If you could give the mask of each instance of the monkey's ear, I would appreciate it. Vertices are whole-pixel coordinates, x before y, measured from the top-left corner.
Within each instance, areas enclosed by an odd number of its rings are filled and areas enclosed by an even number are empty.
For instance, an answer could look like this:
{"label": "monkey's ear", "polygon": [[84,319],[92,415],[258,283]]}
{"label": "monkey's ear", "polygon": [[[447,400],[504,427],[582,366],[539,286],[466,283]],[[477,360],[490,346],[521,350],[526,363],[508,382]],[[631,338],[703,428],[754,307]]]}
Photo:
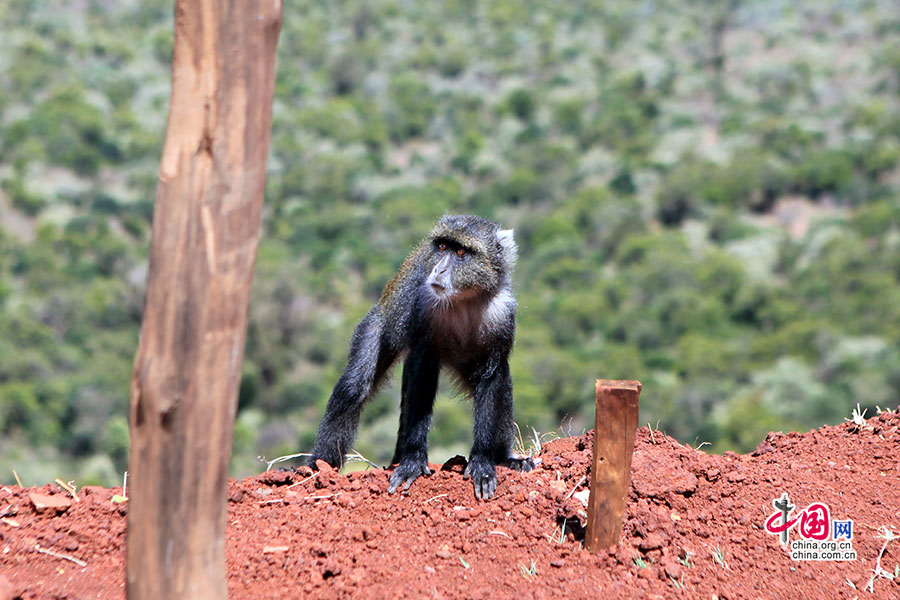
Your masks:
{"label": "monkey's ear", "polygon": [[504,246],[510,244],[514,245],[514,229],[501,229],[497,231],[497,237],[499,242]]}
{"label": "monkey's ear", "polygon": [[507,265],[510,269],[514,267],[517,259],[517,245],[514,239],[514,229],[501,230],[503,229],[497,231],[497,240],[500,245],[503,258]]}

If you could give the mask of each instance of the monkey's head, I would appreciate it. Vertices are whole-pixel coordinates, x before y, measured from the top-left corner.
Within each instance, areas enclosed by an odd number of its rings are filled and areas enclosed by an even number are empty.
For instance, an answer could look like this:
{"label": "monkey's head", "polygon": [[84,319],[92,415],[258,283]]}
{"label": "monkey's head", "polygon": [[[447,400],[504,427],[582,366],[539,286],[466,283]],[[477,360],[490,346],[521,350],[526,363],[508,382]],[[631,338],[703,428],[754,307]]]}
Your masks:
{"label": "monkey's head", "polygon": [[448,215],[441,219],[425,241],[426,265],[430,270],[425,283],[436,301],[449,303],[479,297],[490,297],[509,284],[509,279],[517,259],[517,247],[513,237],[513,230],[502,230],[498,224],[480,217],[469,215]]}

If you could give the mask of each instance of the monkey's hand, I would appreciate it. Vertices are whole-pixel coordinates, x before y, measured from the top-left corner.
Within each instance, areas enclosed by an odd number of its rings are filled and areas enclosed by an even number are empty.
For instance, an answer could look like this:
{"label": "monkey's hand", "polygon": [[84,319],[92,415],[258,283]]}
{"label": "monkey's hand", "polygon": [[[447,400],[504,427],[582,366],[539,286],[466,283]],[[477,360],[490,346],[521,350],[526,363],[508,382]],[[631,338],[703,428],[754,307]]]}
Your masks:
{"label": "monkey's hand", "polygon": [[476,498],[482,500],[489,500],[495,493],[497,486],[497,479],[495,467],[489,459],[485,457],[476,457],[472,456],[464,473],[464,479],[472,479]]}
{"label": "monkey's hand", "polygon": [[403,491],[408,490],[412,482],[420,476],[424,475],[428,477],[432,473],[425,461],[410,460],[408,461],[401,461],[395,469],[390,478],[390,484],[388,490],[388,494],[393,494],[402,483],[403,485]]}
{"label": "monkey's hand", "polygon": [[520,472],[527,472],[533,470],[541,461],[541,459],[534,459],[530,457],[522,457],[513,455],[506,460],[501,465]]}

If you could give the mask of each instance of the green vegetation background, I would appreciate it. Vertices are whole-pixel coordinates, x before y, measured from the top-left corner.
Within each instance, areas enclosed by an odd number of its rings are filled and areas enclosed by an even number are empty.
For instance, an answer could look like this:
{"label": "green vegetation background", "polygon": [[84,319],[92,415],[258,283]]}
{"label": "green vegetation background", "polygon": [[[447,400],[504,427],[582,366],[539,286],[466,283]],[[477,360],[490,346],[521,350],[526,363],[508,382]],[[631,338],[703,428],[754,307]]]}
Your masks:
{"label": "green vegetation background", "polygon": [[[712,451],[752,449],[769,430],[803,429],[841,421],[855,407],[896,407],[900,385],[900,8],[895,0],[563,2],[516,1],[286,0],[279,50],[272,150],[233,458],[235,475],[262,469],[256,458],[308,450],[332,386],[343,367],[350,333],[412,246],[444,212],[474,212],[515,228],[522,255],[516,277],[520,309],[513,363],[517,421],[524,427],[578,433],[592,426],[594,378],[638,378],[644,382],[641,419],[688,443],[710,442]],[[173,1],[117,1],[7,0],[0,4],[0,461],[0,482],[10,482],[15,467],[28,485],[61,478],[112,484],[126,467],[129,377],[141,316],[156,175],[168,108]],[[395,382],[370,402],[357,448],[373,461],[386,462],[394,443],[398,389]],[[444,387],[436,407],[432,460],[467,452],[470,436],[470,406]]]}

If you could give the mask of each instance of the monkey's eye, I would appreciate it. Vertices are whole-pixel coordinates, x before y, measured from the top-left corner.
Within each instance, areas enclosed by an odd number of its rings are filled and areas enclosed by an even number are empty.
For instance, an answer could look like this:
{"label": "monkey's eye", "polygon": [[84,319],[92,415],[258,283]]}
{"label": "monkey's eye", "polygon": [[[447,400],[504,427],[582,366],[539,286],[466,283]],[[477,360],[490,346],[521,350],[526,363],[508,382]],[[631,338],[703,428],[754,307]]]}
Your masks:
{"label": "monkey's eye", "polygon": [[463,248],[459,248],[458,250],[457,248],[456,254],[460,257],[461,257],[465,256],[466,252],[467,251]]}
{"label": "monkey's eye", "polygon": [[440,243],[439,245],[438,243],[438,250],[442,252],[447,250],[447,245],[444,243]]}

